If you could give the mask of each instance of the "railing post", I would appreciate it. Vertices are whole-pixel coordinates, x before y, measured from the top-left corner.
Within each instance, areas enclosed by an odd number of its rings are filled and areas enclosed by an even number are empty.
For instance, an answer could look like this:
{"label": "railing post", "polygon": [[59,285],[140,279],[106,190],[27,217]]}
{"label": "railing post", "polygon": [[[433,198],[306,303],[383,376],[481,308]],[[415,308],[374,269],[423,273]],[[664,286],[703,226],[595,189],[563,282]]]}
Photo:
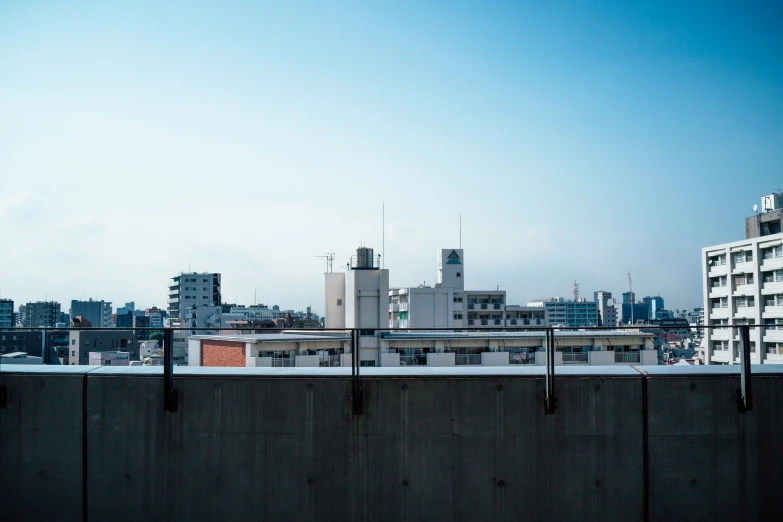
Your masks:
{"label": "railing post", "polygon": [[545,414],[554,414],[556,407],[556,403],[554,379],[555,368],[555,348],[554,329],[550,327],[546,331],[546,379],[545,402]]}
{"label": "railing post", "polygon": [[363,411],[363,392],[361,388],[360,375],[360,362],[359,337],[357,329],[351,329],[352,355],[352,409],[353,415],[361,415]]}
{"label": "railing post", "polygon": [[749,325],[739,325],[740,347],[741,388],[737,391],[738,409],[741,412],[751,411],[753,407],[752,387],[751,378],[750,343],[750,329]]}
{"label": "railing post", "polygon": [[169,327],[164,329],[164,337],[163,341],[164,345],[164,411],[173,412],[178,412],[178,398],[177,391],[174,387],[173,378],[173,330]]}

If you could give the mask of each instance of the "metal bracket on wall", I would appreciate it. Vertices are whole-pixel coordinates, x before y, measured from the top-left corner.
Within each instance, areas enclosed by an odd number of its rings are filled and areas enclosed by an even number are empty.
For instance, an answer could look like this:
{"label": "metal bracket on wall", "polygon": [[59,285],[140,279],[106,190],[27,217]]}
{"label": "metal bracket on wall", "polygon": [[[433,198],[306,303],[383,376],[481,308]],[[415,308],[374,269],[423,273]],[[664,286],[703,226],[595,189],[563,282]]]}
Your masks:
{"label": "metal bracket on wall", "polygon": [[748,325],[739,325],[740,351],[741,386],[737,393],[737,399],[738,411],[742,413],[753,410],[753,402],[751,373],[750,328]]}
{"label": "metal bracket on wall", "polygon": [[545,414],[554,414],[556,407],[557,400],[555,394],[555,387],[554,383],[555,371],[555,351],[556,353],[555,342],[554,329],[548,328],[546,331],[546,379],[545,402]]}
{"label": "metal bracket on wall", "polygon": [[173,332],[171,328],[164,328],[164,393],[164,411],[173,412],[178,412],[178,395],[177,391],[174,387],[173,376]]}
{"label": "metal bracket on wall", "polygon": [[363,392],[360,379],[360,364],[359,341],[358,333],[356,329],[351,329],[351,350],[352,362],[351,366],[352,370],[352,409],[353,415],[361,415],[363,412]]}

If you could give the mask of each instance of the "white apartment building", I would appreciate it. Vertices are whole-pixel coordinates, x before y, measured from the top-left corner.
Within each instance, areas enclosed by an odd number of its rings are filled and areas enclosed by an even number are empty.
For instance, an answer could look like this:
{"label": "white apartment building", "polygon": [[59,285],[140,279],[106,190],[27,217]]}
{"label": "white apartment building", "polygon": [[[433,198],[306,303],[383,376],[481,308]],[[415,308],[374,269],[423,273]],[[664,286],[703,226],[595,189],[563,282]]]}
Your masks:
{"label": "white apartment building", "polygon": [[617,327],[618,319],[617,309],[611,292],[601,290],[594,293],[594,300],[597,304],[599,317],[599,322],[601,326],[608,327]]}
{"label": "white apartment building", "polygon": [[756,325],[750,332],[751,340],[751,363],[756,364],[768,364],[783,363],[783,233],[778,233],[702,248],[704,311],[704,324],[710,326],[726,326],[726,329],[705,329],[702,347],[705,364],[739,364],[739,336],[731,327],[745,324]]}
{"label": "white apartment building", "polygon": [[375,366],[379,364],[380,333],[376,330],[388,327],[389,293],[389,270],[380,268],[379,257],[373,254],[373,249],[362,247],[356,250],[356,255],[350,260],[348,272],[325,274],[325,307],[326,313],[325,328],[339,328],[360,329],[359,334],[360,362],[363,366]]}
{"label": "white apartment building", "polygon": [[435,286],[423,285],[407,288],[392,288],[389,292],[389,328],[461,328],[472,327],[544,326],[548,325],[546,312],[538,308],[516,306],[512,308],[507,305],[505,290],[466,291],[464,286],[465,276],[465,266],[464,251],[460,249],[440,249],[438,253],[438,266]]}
{"label": "white apartment building", "polygon": [[199,308],[205,306],[219,306],[221,302],[221,275],[217,273],[182,273],[172,278],[169,285],[168,304],[169,318],[184,320],[186,316],[186,311],[195,307]]}

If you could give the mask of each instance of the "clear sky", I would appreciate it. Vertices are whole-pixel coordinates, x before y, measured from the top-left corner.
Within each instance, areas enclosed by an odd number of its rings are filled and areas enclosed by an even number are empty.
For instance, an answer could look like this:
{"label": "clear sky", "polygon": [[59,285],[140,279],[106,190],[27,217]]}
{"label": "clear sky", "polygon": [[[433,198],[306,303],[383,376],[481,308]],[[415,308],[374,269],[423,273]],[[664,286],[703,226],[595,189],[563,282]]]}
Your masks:
{"label": "clear sky", "polygon": [[259,301],[323,312],[323,261],[313,256],[334,251],[341,266],[360,242],[382,250],[382,202],[386,209],[385,264],[394,287],[435,282],[437,248],[458,247],[460,213],[468,289],[506,288],[512,305],[547,296],[569,296],[575,279],[587,297],[596,289],[625,292],[630,271],[638,295],[662,294],[669,309],[702,305],[700,251],[703,246],[744,238],[744,219],[761,196],[783,186],[783,11],[780,2],[336,2],[56,2],[9,0],[0,5],[0,293],[19,302],[49,298],[65,303],[82,296],[165,307],[168,278],[186,269],[222,272],[224,300],[251,304],[256,287]]}

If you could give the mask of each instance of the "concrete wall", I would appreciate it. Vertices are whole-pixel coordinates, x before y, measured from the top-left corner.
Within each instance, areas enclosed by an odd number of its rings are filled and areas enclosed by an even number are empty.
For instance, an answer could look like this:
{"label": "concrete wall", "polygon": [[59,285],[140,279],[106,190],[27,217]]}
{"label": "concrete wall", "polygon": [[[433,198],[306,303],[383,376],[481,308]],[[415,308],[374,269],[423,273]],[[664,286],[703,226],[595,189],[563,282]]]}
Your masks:
{"label": "concrete wall", "polygon": [[433,352],[427,354],[427,365],[430,366],[440,367],[447,366],[455,366],[455,353],[431,353]]}
{"label": "concrete wall", "polygon": [[481,364],[484,366],[504,366],[509,364],[509,356],[508,352],[481,352]]}
{"label": "concrete wall", "polygon": [[348,520],[602,520],[611,521],[644,520],[646,505],[650,520],[776,520],[783,509],[778,480],[783,464],[783,370],[754,376],[755,409],[739,414],[735,403],[738,375],[717,367],[559,368],[556,413],[543,414],[543,369],[534,367],[411,369],[363,368],[364,414],[352,416],[350,369],[226,369],[176,368],[175,382],[179,395],[179,412],[163,412],[161,368],[12,367],[0,369],[0,385],[8,389],[8,405],[0,411],[0,483],[3,493],[1,520],[83,520],[82,499],[88,520]]}

